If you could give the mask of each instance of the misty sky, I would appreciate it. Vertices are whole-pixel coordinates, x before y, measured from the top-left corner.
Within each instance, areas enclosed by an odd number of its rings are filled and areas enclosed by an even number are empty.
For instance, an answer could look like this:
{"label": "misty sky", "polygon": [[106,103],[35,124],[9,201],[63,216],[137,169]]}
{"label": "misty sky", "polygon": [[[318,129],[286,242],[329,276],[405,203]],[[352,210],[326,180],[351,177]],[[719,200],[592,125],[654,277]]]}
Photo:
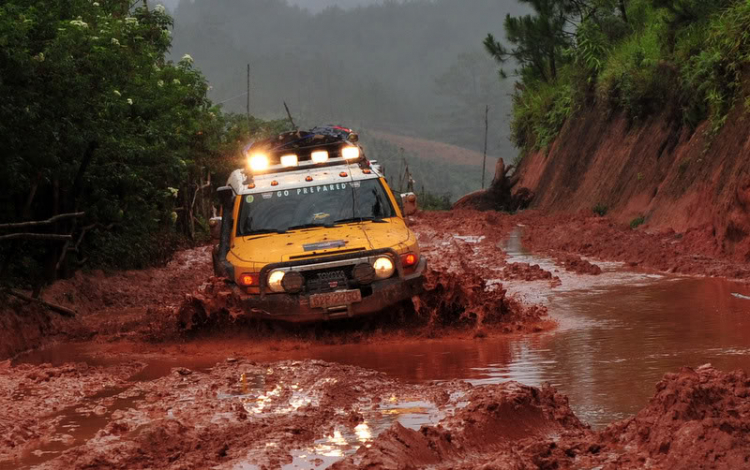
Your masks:
{"label": "misty sky", "polygon": [[[339,6],[343,8],[349,8],[378,2],[382,0],[286,0],[291,4],[298,5],[306,8],[314,12],[316,12],[330,6]],[[163,3],[168,9],[173,10],[181,0],[159,0],[158,3]]]}

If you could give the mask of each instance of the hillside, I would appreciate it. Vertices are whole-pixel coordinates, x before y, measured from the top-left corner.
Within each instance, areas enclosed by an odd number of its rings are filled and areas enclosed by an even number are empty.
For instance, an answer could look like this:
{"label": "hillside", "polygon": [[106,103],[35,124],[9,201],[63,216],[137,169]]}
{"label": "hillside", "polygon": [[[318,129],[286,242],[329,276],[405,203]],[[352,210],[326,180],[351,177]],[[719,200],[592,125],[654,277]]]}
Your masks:
{"label": "hillside", "polygon": [[[750,137],[746,129],[750,97],[747,77],[750,64],[750,2],[733,0],[712,2],[657,0],[630,0],[608,10],[595,9],[579,24],[574,39],[559,39],[568,48],[566,53],[525,67],[514,98],[513,139],[521,150],[518,188],[527,188],[536,194],[531,207],[549,212],[595,211],[613,217],[616,221],[653,232],[666,231],[691,232],[707,256],[723,255],[742,262],[750,258],[750,179]],[[510,50],[488,40],[486,46],[498,58]],[[533,21],[544,23],[549,19],[539,12]]]}

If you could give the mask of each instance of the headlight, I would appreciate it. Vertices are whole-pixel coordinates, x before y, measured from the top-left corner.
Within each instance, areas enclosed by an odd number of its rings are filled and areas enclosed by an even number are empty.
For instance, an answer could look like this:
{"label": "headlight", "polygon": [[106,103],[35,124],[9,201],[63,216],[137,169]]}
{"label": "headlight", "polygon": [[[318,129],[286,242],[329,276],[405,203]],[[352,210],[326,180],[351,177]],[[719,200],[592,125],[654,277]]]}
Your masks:
{"label": "headlight", "polygon": [[352,146],[347,146],[342,149],[341,153],[343,158],[347,160],[351,160],[359,158],[360,154],[360,151],[358,147]]}
{"label": "headlight", "polygon": [[392,260],[388,257],[380,257],[372,264],[378,279],[386,279],[392,276],[394,272],[394,265]]}
{"label": "headlight", "polygon": [[265,154],[258,153],[250,155],[249,160],[249,164],[250,168],[253,172],[257,172],[262,171],[267,169],[269,165],[268,157]]}
{"label": "headlight", "polygon": [[268,278],[268,286],[271,291],[275,293],[279,293],[284,292],[284,288],[283,288],[282,284],[285,274],[283,271],[272,271]]}

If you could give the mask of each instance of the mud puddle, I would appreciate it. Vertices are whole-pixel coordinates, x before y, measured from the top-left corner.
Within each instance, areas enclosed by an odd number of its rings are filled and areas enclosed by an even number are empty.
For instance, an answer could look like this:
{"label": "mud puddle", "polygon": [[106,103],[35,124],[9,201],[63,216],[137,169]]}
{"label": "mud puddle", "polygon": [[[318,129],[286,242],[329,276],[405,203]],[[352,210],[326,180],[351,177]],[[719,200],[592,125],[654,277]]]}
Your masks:
{"label": "mud puddle", "polygon": [[[138,359],[146,365],[138,372],[130,377],[127,385],[108,388],[86,399],[84,404],[67,407],[45,418],[49,423],[56,423],[52,437],[39,444],[25,454],[21,460],[12,463],[0,461],[0,469],[10,468],[19,469],[33,468],[57,457],[68,449],[81,445],[93,438],[112,421],[113,417],[132,409],[144,398],[144,393],[132,390],[135,384],[157,380],[172,373],[180,373],[186,365],[197,371],[206,371],[217,362],[217,358],[166,358],[162,356],[142,355]],[[135,354],[119,355],[97,354],[96,348],[84,343],[54,345],[19,356],[11,363],[15,365],[22,364],[60,366],[71,363],[83,363],[91,367],[103,367],[116,366],[132,359]]]}
{"label": "mud puddle", "polygon": [[[516,229],[504,247],[509,262],[535,264],[561,278],[560,284],[553,288],[548,281],[503,281],[504,288],[528,303],[544,303],[560,327],[551,333],[534,336],[502,337],[468,340],[411,340],[407,342],[319,347],[296,352],[264,355],[261,360],[298,359],[318,359],[377,370],[411,383],[461,379],[478,386],[514,381],[537,387],[549,382],[570,398],[571,407],[581,419],[597,428],[632,415],[645,406],[654,392],[654,386],[664,374],[685,366],[696,367],[709,363],[721,370],[750,369],[750,286],[720,279],[665,276],[627,271],[622,263],[594,262],[603,269],[600,276],[590,276],[567,273],[552,260],[535,256],[525,251],[520,243],[522,232]],[[469,243],[480,243],[480,237],[462,237]]]}

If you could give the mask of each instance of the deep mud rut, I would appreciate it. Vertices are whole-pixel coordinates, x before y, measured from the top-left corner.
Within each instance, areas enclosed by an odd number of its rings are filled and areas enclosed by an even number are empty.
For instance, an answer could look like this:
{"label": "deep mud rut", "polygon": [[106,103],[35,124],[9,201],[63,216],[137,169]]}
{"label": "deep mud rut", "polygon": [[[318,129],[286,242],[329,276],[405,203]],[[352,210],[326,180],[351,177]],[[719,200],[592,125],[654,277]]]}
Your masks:
{"label": "deep mud rut", "polygon": [[[46,323],[43,331],[56,332],[58,342],[0,364],[0,469],[31,468],[217,468],[221,469],[294,468],[750,468],[750,378],[732,368],[750,368],[749,288],[717,281],[664,277],[658,270],[671,270],[668,262],[648,250],[659,250],[663,240],[647,237],[634,252],[631,232],[611,238],[622,246],[599,247],[562,239],[554,218],[463,212],[421,215],[411,222],[430,264],[426,293],[411,306],[402,306],[377,318],[306,327],[287,327],[248,321],[216,300],[206,247],[182,253],[166,268],[136,273],[83,276],[53,286],[46,298],[79,309],[79,320],[63,325]],[[721,272],[722,261],[690,256],[690,248],[677,246],[681,271],[700,274]],[[544,254],[536,257],[521,249],[521,242]],[[537,228],[546,226],[553,236],[544,240]],[[675,309],[650,308],[655,302]],[[713,311],[720,320],[707,321]],[[578,231],[603,230],[584,226]]]}

